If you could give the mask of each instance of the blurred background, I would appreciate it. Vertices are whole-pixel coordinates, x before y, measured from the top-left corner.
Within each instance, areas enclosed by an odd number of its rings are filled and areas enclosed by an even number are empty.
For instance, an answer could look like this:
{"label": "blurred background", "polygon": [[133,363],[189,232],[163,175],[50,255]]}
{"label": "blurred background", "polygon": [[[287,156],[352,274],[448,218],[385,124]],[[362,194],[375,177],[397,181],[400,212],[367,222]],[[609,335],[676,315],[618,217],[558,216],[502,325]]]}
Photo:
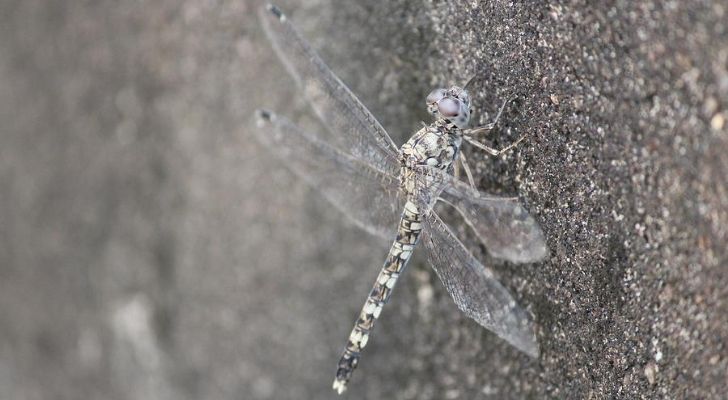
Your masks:
{"label": "blurred background", "polygon": [[[389,246],[357,229],[266,152],[251,135],[255,107],[275,109],[312,129],[320,129],[260,30],[256,1],[206,1],[68,2],[4,0],[0,6],[0,399],[336,399],[331,387],[337,359]],[[544,229],[552,258],[532,265],[508,265],[493,259],[460,227],[463,237],[495,270],[537,322],[542,356],[533,361],[461,315],[424,260],[416,258],[382,316],[345,399],[599,398],[724,398],[728,376],[728,251],[728,192],[725,173],[728,168],[728,8],[723,1],[612,1],[590,6],[581,1],[515,4],[503,0],[460,2],[408,1],[341,2],[318,0],[278,3],[341,78],[355,91],[401,145],[426,117],[422,100],[433,87],[462,83],[475,74],[479,78],[474,91],[479,124],[490,120],[505,97],[517,98],[491,142],[498,147],[527,132],[530,137],[513,152],[497,159],[467,148],[481,190],[519,196]]]}

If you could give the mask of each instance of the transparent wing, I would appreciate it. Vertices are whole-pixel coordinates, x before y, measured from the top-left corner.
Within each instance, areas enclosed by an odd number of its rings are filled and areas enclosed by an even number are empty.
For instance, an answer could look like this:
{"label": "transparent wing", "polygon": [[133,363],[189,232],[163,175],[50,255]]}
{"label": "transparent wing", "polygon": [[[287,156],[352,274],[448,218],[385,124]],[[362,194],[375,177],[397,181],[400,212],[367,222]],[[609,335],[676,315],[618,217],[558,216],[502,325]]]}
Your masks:
{"label": "transparent wing", "polygon": [[260,8],[259,19],[276,53],[308,100],[310,104],[320,119],[332,133],[331,138],[341,150],[376,166],[379,170],[395,174],[399,169],[397,147],[381,125],[369,111],[328,67],[311,47],[299,34],[280,10],[271,4]]}
{"label": "transparent wing", "polygon": [[453,206],[461,214],[467,225],[471,227],[493,257],[518,263],[535,262],[547,256],[548,250],[540,227],[515,198],[508,198],[493,196],[481,193],[443,171],[424,166],[417,169],[421,187],[427,187],[427,193],[422,193],[430,209],[436,200],[441,200]]}
{"label": "transparent wing", "polygon": [[329,145],[316,136],[302,130],[283,117],[260,109],[257,113],[260,129],[254,130],[259,141],[286,164],[290,169],[312,186],[319,190],[327,200],[367,232],[390,240],[395,234],[403,204],[399,195],[399,179]]}
{"label": "transparent wing", "polygon": [[[539,352],[537,343],[529,316],[516,302],[507,290],[497,281],[492,272],[471,255],[450,229],[433,211],[423,213],[423,225],[422,241],[427,251],[428,258],[447,291],[463,313],[528,355],[536,358]],[[425,202],[420,205],[421,210],[427,206]]]}

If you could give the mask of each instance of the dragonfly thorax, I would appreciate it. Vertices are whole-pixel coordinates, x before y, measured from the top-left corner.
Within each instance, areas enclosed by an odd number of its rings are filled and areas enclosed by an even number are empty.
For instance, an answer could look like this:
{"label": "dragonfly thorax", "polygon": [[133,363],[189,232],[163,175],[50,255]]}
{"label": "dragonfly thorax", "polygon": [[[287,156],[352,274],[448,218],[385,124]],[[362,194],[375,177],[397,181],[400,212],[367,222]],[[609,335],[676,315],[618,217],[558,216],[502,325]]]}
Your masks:
{"label": "dragonfly thorax", "polygon": [[403,180],[406,180],[407,172],[412,170],[419,166],[427,166],[447,171],[457,158],[459,153],[462,142],[462,130],[450,123],[444,123],[439,120],[434,123],[424,127],[414,134],[399,150],[401,163],[403,168]]}

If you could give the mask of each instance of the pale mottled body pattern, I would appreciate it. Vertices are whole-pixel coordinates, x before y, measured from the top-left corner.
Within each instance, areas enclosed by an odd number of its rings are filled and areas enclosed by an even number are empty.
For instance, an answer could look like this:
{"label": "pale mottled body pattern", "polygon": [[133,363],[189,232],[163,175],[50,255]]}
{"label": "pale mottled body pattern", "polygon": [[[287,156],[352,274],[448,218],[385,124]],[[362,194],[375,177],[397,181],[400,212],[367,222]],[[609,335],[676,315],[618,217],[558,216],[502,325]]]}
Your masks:
{"label": "pale mottled body pattern", "polygon": [[[538,353],[538,346],[529,317],[488,269],[472,256],[432,208],[437,201],[443,201],[456,209],[493,256],[514,262],[532,262],[543,258],[548,252],[537,224],[514,199],[489,196],[478,192],[459,148],[465,140],[495,156],[512,147],[498,151],[484,145],[472,137],[479,132],[491,129],[493,125],[478,129],[466,130],[470,115],[470,100],[466,90],[456,86],[432,91],[427,98],[428,111],[435,117],[435,122],[420,129],[399,150],[378,122],[350,91],[326,66],[276,7],[269,5],[259,13],[263,26],[277,54],[332,135],[306,133],[284,118],[269,111],[258,111],[260,125],[269,129],[259,131],[258,139],[300,176],[317,189],[337,208],[368,232],[383,237],[391,237],[392,227],[397,226],[397,234],[384,264],[356,321],[338,365],[333,388],[342,394],[359,360],[361,351],[367,344],[374,325],[419,241],[423,241],[429,261],[460,310],[519,349],[535,357]],[[469,178],[470,187],[450,175],[457,161],[461,163]]]}
{"label": "pale mottled body pattern", "polygon": [[333,387],[340,393],[345,389],[346,385],[358,363],[361,351],[367,343],[375,322],[390,297],[398,278],[403,271],[410,259],[421,232],[422,220],[416,205],[409,200],[405,204],[398,230],[397,236],[392,245],[383,267],[376,280],[362,309],[348,340],[344,351],[339,362]]}
{"label": "pale mottled body pattern", "polygon": [[442,123],[423,127],[404,144],[399,151],[402,168],[400,175],[403,183],[401,189],[403,197],[407,199],[400,220],[396,237],[391,247],[385,262],[362,309],[348,340],[344,351],[339,362],[333,388],[341,393],[344,389],[358,363],[360,353],[368,341],[370,332],[383,307],[388,301],[398,279],[410,260],[422,230],[422,217],[416,203],[416,173],[414,166],[427,167],[448,170],[456,159],[462,142],[462,132],[455,126]]}

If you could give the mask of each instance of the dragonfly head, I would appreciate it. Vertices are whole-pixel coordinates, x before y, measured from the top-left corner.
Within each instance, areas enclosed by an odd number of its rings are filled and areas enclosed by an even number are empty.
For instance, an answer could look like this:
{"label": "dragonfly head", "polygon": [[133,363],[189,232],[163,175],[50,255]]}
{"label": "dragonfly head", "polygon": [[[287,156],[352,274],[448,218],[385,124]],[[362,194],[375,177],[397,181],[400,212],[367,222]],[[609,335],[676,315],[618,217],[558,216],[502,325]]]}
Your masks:
{"label": "dragonfly head", "polygon": [[459,128],[466,128],[469,122],[470,116],[470,99],[466,90],[457,86],[454,86],[448,89],[440,88],[434,90],[427,96],[426,100],[429,113],[433,115],[437,119],[444,119],[451,122]]}

